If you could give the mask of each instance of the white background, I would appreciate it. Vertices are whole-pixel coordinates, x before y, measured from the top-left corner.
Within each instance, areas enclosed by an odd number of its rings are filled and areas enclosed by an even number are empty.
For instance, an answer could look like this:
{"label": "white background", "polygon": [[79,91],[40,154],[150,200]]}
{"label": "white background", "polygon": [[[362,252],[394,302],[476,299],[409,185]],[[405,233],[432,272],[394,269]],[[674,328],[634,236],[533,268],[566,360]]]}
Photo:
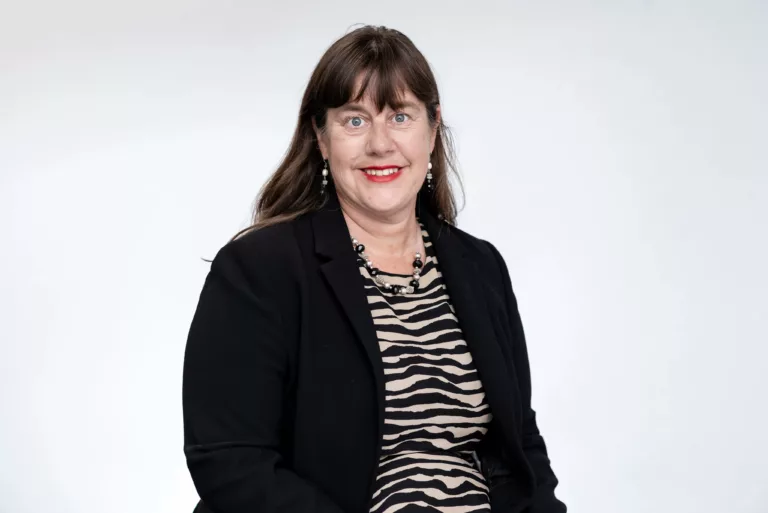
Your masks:
{"label": "white background", "polygon": [[768,128],[768,3],[731,1],[455,2],[292,2],[139,0],[116,2],[3,1],[0,13],[0,435],[0,513],[190,513],[197,499],[182,455],[181,370],[186,335],[209,259],[248,219],[251,201],[288,146],[306,80],[325,48],[357,22],[388,25],[409,35],[433,64],[442,91],[444,119],[454,128],[468,198],[459,226],[496,244],[508,260],[529,340],[537,411],[561,485],[558,494],[578,513],[765,513],[768,509],[768,271]]}

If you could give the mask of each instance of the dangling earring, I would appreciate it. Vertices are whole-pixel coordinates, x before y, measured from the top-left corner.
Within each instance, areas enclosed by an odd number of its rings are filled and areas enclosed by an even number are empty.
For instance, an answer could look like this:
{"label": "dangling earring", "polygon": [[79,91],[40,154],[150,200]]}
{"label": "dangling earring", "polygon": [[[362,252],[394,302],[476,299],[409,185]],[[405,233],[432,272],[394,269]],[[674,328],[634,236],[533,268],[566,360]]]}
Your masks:
{"label": "dangling earring", "polygon": [[328,162],[325,158],[324,161],[324,166],[322,171],[322,175],[323,179],[322,178],[321,192],[321,196],[325,194],[326,187],[328,183],[328,179],[327,178],[329,174],[328,166]]}
{"label": "dangling earring", "polygon": [[431,171],[432,169],[432,165],[431,160],[428,164],[428,172],[426,176],[427,182],[427,189],[431,192],[434,190],[432,180],[433,176]]}

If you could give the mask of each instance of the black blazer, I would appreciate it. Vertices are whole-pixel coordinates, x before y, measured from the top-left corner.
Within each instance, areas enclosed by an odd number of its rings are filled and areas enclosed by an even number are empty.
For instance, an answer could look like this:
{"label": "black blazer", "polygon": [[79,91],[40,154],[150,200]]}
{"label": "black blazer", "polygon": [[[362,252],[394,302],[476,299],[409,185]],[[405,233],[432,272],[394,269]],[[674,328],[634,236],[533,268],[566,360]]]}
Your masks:
{"label": "black blazer", "polygon": [[[202,500],[197,510],[225,513],[368,513],[376,475],[384,421],[384,375],[376,334],[345,221],[335,197],[322,210],[288,222],[253,231],[223,247],[215,257],[201,293],[187,341],[183,381],[185,452],[191,476]],[[443,277],[483,385],[494,419],[477,453],[489,485],[493,513],[559,513],[567,510],[553,493],[557,484],[530,403],[530,373],[524,333],[505,263],[495,247],[427,214],[421,217],[432,239]]]}

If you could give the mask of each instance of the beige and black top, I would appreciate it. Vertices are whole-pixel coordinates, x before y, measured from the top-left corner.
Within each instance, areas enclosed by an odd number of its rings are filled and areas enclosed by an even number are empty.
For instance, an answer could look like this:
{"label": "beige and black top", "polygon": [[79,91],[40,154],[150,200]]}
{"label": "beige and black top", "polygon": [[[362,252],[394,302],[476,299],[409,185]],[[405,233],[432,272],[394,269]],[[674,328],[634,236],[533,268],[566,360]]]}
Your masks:
{"label": "beige and black top", "polygon": [[[429,236],[422,226],[426,254],[418,291],[408,295],[394,295],[378,287],[361,260],[360,268],[379,342],[386,382],[385,422],[382,449],[371,513],[405,513],[424,512],[459,513],[490,510],[487,484],[474,463],[473,451],[486,432],[491,418],[484,391],[443,281]],[[412,277],[381,272],[381,276],[389,283],[407,285]]]}

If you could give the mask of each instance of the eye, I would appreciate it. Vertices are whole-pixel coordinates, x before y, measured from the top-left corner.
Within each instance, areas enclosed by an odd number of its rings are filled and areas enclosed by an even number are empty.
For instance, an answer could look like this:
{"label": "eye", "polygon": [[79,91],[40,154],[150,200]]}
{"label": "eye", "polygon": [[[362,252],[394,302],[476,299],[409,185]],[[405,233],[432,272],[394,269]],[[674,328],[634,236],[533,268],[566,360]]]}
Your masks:
{"label": "eye", "polygon": [[395,122],[399,124],[404,123],[411,117],[407,114],[403,113],[397,113],[394,117]]}
{"label": "eye", "polygon": [[353,128],[359,128],[363,126],[364,122],[363,118],[359,116],[352,116],[345,119],[345,125],[349,125]]}

